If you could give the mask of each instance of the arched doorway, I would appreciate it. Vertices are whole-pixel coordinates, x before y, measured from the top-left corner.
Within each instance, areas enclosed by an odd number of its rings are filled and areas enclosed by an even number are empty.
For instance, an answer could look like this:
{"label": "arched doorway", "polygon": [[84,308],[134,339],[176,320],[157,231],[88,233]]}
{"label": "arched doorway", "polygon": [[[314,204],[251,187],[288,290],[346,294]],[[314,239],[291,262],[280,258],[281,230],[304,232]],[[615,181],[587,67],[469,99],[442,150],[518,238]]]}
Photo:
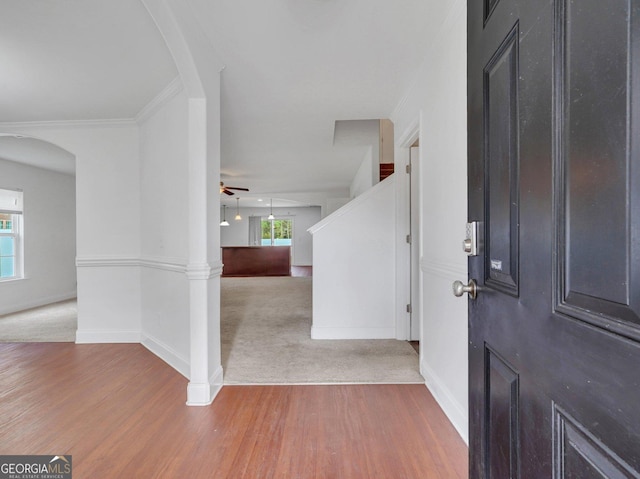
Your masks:
{"label": "arched doorway", "polygon": [[38,138],[12,133],[0,133],[0,191],[3,199],[0,208],[0,285],[5,293],[0,309],[3,325],[0,340],[26,342],[75,341],[77,326],[77,311],[75,305],[77,278],[75,263],[76,251],[76,202],[75,155],[55,144]]}

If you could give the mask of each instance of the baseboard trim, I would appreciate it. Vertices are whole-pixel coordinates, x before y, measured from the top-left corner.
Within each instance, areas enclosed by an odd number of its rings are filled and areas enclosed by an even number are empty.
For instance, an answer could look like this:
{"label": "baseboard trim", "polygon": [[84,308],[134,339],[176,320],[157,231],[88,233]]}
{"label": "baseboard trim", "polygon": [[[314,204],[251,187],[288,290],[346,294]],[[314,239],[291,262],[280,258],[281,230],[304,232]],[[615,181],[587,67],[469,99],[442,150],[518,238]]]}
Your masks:
{"label": "baseboard trim", "polygon": [[221,390],[223,386],[224,382],[223,373],[223,369],[221,364],[214,372],[209,379],[209,382],[212,387],[211,400],[212,402]]}
{"label": "baseboard trim", "polygon": [[210,377],[207,384],[190,382],[187,387],[187,406],[206,406],[210,405],[223,387],[223,370],[222,366],[218,366],[214,372]]}
{"label": "baseboard trim", "polygon": [[189,361],[180,356],[176,351],[157,339],[144,333],[143,332],[141,344],[150,351],[172,367],[186,378],[189,378],[190,368]]}
{"label": "baseboard trim", "polygon": [[141,332],[138,330],[78,330],[76,333],[76,344],[83,344],[114,343],[141,343]]}
{"label": "baseboard trim", "polygon": [[439,377],[423,360],[420,365],[421,373],[425,379],[425,384],[449,420],[467,445],[469,444],[468,431],[468,414]]}
{"label": "baseboard trim", "polygon": [[76,298],[78,293],[74,291],[63,294],[45,297],[40,299],[34,300],[0,309],[0,316],[7,314],[10,314],[51,304]]}
{"label": "baseboard trim", "polygon": [[342,328],[320,327],[312,326],[311,331],[311,338],[320,340],[325,339],[396,339],[396,331],[395,327],[385,328]]}

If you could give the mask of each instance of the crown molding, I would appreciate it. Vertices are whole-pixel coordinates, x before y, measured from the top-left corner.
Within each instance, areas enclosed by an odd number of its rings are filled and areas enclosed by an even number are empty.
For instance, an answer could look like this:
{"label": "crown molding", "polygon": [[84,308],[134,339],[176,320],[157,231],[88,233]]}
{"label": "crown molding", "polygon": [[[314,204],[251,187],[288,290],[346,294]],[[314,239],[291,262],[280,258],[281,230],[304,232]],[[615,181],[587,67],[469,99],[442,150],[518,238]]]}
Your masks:
{"label": "crown molding", "polygon": [[138,126],[134,119],[104,119],[102,120],[63,120],[41,121],[9,122],[0,122],[0,130],[5,128],[14,129],[48,129],[71,128],[117,128]]}
{"label": "crown molding", "polygon": [[134,118],[108,119],[70,120],[26,121],[16,122],[0,122],[0,130],[5,128],[10,129],[45,129],[68,128],[118,128],[136,126],[148,119],[159,109],[184,89],[180,76],[178,76],[171,81],[166,87],[139,111]]}
{"label": "crown molding", "polygon": [[135,117],[134,120],[137,124],[143,123],[156,113],[160,109],[178,94],[183,91],[184,87],[182,83],[181,78],[177,76],[155,97],[141,109]]}

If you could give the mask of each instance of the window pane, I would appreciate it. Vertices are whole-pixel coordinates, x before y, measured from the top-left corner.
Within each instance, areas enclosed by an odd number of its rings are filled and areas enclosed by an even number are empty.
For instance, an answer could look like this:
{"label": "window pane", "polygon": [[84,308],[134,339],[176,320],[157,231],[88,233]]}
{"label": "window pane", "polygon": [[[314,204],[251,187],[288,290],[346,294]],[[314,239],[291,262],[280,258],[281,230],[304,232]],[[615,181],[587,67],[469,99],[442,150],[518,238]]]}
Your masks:
{"label": "window pane", "polygon": [[14,249],[14,245],[15,241],[13,237],[0,237],[0,256],[15,256]]}
{"label": "window pane", "polygon": [[274,238],[279,239],[291,239],[292,235],[292,220],[274,220]]}
{"label": "window pane", "polygon": [[13,257],[0,257],[0,278],[7,278],[15,276],[14,259]]}
{"label": "window pane", "polygon": [[[263,240],[270,240],[271,234],[271,221],[267,220],[262,220],[261,222],[262,238]],[[264,241],[262,242],[264,245]]]}
{"label": "window pane", "polygon": [[13,220],[12,216],[14,215],[4,213],[0,213],[0,233],[12,233],[13,223],[12,219]]}
{"label": "window pane", "polygon": [[[288,219],[276,219],[274,220],[262,220],[261,224],[262,230],[262,246],[268,246],[272,245],[279,246],[292,246],[292,220]],[[272,237],[272,231],[273,233],[273,240]]]}

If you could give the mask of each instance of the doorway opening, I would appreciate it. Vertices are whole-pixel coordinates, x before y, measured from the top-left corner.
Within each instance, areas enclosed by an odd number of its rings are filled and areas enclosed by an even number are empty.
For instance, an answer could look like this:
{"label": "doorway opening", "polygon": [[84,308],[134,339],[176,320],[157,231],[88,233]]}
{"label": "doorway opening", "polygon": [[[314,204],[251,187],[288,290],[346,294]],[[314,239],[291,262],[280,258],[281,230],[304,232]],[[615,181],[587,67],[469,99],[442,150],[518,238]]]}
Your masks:
{"label": "doorway opening", "polygon": [[420,267],[419,263],[420,259],[420,233],[419,170],[419,139],[415,139],[409,150],[409,232],[410,230],[409,257],[410,305],[409,312],[410,318],[409,337],[410,341],[419,342],[420,338]]}
{"label": "doorway opening", "polygon": [[0,281],[5,296],[0,305],[0,342],[75,342],[77,330],[76,211],[76,196],[75,155],[48,141],[20,134],[0,133],[0,236]]}
{"label": "doorway opening", "polygon": [[419,119],[397,139],[398,152],[397,156],[400,160],[397,170],[398,177],[397,222],[397,273],[396,282],[397,286],[396,299],[397,307],[396,322],[397,339],[408,341],[415,350],[420,353],[419,344],[422,328],[422,296],[420,287],[421,279],[420,247],[421,243],[420,166],[419,162],[420,148],[420,130]]}

